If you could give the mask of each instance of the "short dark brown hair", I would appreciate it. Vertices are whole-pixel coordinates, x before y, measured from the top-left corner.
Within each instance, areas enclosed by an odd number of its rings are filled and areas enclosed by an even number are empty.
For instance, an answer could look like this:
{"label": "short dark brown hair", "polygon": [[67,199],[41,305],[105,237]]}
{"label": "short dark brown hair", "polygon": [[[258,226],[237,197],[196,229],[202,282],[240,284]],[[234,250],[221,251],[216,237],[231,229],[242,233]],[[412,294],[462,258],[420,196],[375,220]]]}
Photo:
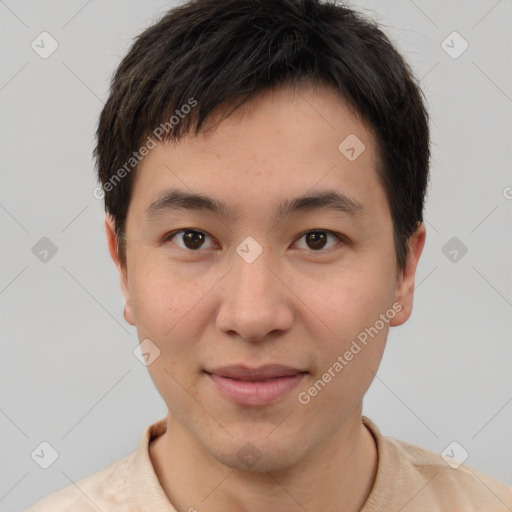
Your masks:
{"label": "short dark brown hair", "polygon": [[423,211],[429,177],[430,147],[428,117],[419,83],[407,63],[374,21],[345,6],[313,0],[193,0],[170,10],[158,21],[138,36],[112,78],[110,95],[100,115],[95,151],[98,179],[104,192],[104,208],[114,219],[121,263],[126,265],[125,226],[131,195],[133,176],[141,157],[138,151],[156,135],[159,140],[177,140],[188,134],[198,135],[212,111],[222,105],[237,107],[260,92],[281,85],[296,85],[306,80],[332,85],[375,136],[378,156],[377,172],[385,190],[394,225],[394,244],[398,269],[404,269],[408,248],[408,240],[423,220]]}

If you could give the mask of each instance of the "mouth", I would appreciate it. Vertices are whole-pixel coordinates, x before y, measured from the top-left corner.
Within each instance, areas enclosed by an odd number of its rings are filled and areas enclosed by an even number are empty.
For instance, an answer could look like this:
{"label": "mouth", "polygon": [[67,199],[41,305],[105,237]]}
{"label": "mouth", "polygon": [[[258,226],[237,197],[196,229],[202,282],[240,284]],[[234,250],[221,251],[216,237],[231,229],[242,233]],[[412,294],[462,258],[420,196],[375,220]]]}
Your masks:
{"label": "mouth", "polygon": [[223,396],[238,405],[253,406],[261,406],[276,402],[287,394],[299,384],[308,374],[306,370],[280,365],[267,365],[256,368],[250,368],[244,365],[226,366],[204,371],[217,390]]}

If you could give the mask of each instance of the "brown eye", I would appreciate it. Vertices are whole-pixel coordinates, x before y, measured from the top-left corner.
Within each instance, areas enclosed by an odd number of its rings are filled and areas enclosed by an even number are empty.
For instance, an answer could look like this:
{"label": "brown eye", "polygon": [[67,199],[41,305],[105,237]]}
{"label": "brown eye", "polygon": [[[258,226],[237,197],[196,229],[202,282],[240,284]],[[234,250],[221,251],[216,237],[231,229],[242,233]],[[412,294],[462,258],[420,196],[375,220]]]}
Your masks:
{"label": "brown eye", "polygon": [[184,244],[190,249],[196,249],[200,247],[203,243],[205,238],[204,233],[199,232],[195,231],[189,230],[184,233],[183,238]]}
{"label": "brown eye", "polygon": [[[164,238],[163,243],[169,242],[183,249],[196,252],[200,249],[214,248],[215,244],[211,243],[210,247],[204,246],[205,239],[211,236],[201,231],[193,229],[182,229],[169,234]],[[319,252],[326,252],[337,244],[332,244],[325,250],[329,237],[339,241],[344,241],[341,236],[328,230],[310,230],[299,237],[299,240],[304,240],[306,244],[305,250]],[[171,241],[175,239],[178,241]]]}
{"label": "brown eye", "polygon": [[164,239],[164,242],[170,242],[173,238],[177,238],[177,240],[181,240],[182,246],[178,243],[172,242],[184,249],[195,251],[200,248],[203,244],[205,240],[208,235],[201,231],[190,229],[186,229],[173,232]]}
{"label": "brown eye", "polygon": [[311,249],[317,250],[322,249],[325,245],[327,240],[327,236],[322,232],[311,232],[306,234],[306,242]]}
{"label": "brown eye", "polygon": [[[320,251],[325,248],[328,240],[329,236],[331,236],[341,242],[342,238],[336,234],[330,231],[326,230],[315,230],[313,231],[309,231],[301,236],[300,239],[304,239],[307,247],[305,248],[315,251]],[[332,244],[328,249],[332,248],[333,246]]]}

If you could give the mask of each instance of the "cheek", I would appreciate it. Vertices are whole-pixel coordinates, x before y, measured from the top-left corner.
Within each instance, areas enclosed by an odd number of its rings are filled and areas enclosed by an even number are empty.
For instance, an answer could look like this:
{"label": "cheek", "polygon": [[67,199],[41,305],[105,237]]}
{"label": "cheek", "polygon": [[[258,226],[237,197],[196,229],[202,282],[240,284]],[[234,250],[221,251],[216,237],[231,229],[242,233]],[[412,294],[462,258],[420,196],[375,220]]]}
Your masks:
{"label": "cheek", "polygon": [[142,246],[136,248],[130,256],[132,257],[129,273],[130,287],[130,294],[137,319],[138,328],[149,326],[162,335],[173,327],[173,323],[177,322],[179,317],[184,315],[187,310],[191,308],[193,286],[190,285],[190,279],[183,275],[183,266],[173,265],[171,261],[158,249]]}
{"label": "cheek", "polygon": [[[381,360],[389,329],[389,323],[396,313],[392,307],[394,299],[393,280],[389,268],[383,268],[383,263],[375,260],[373,265],[368,261],[362,261],[360,267],[351,269],[350,273],[339,272],[336,279],[331,279],[328,284],[319,287],[314,295],[310,293],[312,308],[322,321],[321,332],[314,336],[316,342],[315,350],[319,357],[315,377],[328,382],[329,389],[324,397],[327,403],[333,400],[340,400],[354,402],[362,397],[373,379]],[[324,374],[330,370],[330,374]]]}
{"label": "cheek", "polygon": [[192,339],[200,326],[196,319],[204,317],[198,313],[202,305],[200,299],[205,293],[203,289],[190,280],[190,276],[184,276],[183,272],[161,262],[146,260],[146,264],[135,267],[131,277],[130,295],[140,339],[149,338],[156,343],[162,353],[172,354],[176,357],[184,355],[191,345],[187,340]]}
{"label": "cheek", "polygon": [[331,340],[330,345],[340,349],[351,339],[355,337],[366,328],[371,326],[393,305],[394,293],[393,281],[388,270],[367,266],[364,268],[352,270],[348,273],[341,271],[337,274],[333,271],[333,276],[339,276],[330,279],[317,286],[313,293],[311,288],[302,291],[302,295],[309,297],[308,302],[312,310],[324,324]]}
{"label": "cheek", "polygon": [[133,306],[137,322],[137,332],[140,340],[149,339],[158,347],[159,355],[147,368],[151,378],[163,399],[176,416],[181,417],[192,405],[191,398],[197,394],[195,369],[198,368],[198,341],[205,326],[200,322],[208,316],[202,310],[205,302],[200,299],[205,295],[205,290],[196,286],[192,286],[187,278],[161,265],[154,264],[143,272],[133,276],[131,292],[133,296]]}

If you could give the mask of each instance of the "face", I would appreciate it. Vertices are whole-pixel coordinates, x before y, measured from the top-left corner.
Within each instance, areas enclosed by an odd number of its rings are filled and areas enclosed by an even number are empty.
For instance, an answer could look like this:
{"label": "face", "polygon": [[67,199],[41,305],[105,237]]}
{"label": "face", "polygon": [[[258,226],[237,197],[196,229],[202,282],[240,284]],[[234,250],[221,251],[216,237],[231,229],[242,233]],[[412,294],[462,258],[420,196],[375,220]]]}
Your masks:
{"label": "face", "polygon": [[[127,267],[118,265],[125,302],[124,318],[137,329],[140,341],[148,339],[161,353],[147,368],[172,417],[206,453],[228,466],[244,469],[243,450],[256,450],[261,456],[260,470],[275,470],[299,463],[345,426],[360,421],[361,402],[379,366],[390,326],[402,324],[411,313],[415,270],[426,236],[422,226],[409,242],[411,248],[406,269],[397,273],[393,241],[393,224],[382,184],[377,176],[375,142],[366,127],[360,123],[333,89],[309,84],[295,90],[288,87],[264,93],[238,109],[207,134],[157,146],[142,160],[135,177],[126,225]],[[271,364],[293,368],[296,375],[264,383],[209,375],[221,367],[235,365],[257,368]],[[215,204],[224,203],[224,209],[197,208],[199,201],[166,201],[163,196],[170,190],[210,197]],[[106,226],[111,256],[119,264],[112,221],[107,217]],[[296,208],[286,208],[298,197],[316,195],[318,200],[295,203]],[[339,145],[349,136],[351,144]],[[321,204],[317,197],[328,194]]]}

